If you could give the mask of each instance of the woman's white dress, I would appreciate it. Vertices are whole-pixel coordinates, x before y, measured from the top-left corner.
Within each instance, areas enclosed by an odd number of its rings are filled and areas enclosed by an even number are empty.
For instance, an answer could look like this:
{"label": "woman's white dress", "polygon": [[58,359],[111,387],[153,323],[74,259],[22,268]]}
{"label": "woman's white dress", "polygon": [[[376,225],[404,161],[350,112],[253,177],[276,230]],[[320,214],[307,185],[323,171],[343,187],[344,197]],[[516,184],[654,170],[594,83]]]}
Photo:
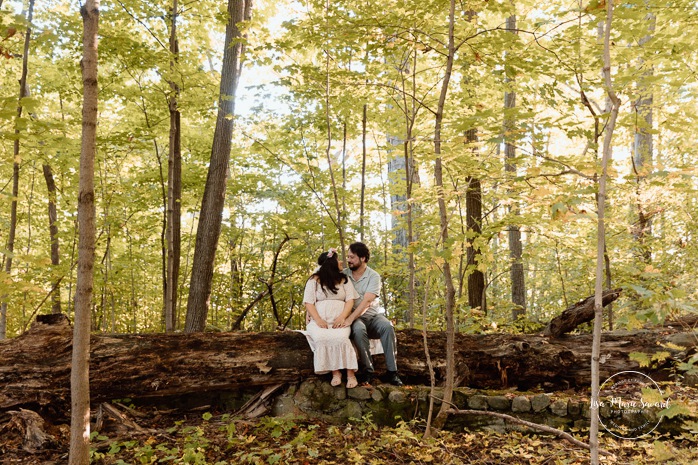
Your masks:
{"label": "woman's white dress", "polygon": [[334,370],[345,369],[358,370],[358,364],[356,352],[349,338],[351,327],[337,328],[332,328],[333,321],[342,313],[346,301],[358,298],[358,294],[350,281],[338,285],[336,294],[323,288],[315,279],[311,278],[306,284],[304,295],[304,303],[314,304],[319,314],[328,323],[328,328],[320,328],[312,319],[307,323],[306,334],[310,339],[310,344],[314,352],[314,371],[318,374],[323,374]]}

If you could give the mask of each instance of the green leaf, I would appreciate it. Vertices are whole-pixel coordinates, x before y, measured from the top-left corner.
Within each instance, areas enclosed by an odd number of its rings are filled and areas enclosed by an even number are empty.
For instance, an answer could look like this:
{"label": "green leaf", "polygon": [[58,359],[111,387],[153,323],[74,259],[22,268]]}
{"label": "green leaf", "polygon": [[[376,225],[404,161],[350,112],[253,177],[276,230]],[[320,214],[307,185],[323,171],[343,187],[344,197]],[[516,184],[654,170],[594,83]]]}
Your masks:
{"label": "green leaf", "polygon": [[668,418],[672,418],[678,415],[682,415],[691,416],[692,412],[690,408],[684,404],[678,403],[672,403],[669,407],[659,412],[659,415]]}
{"label": "green leaf", "polygon": [[639,363],[640,367],[646,367],[650,366],[651,360],[650,356],[648,354],[639,352],[631,352],[629,355],[629,359]]}

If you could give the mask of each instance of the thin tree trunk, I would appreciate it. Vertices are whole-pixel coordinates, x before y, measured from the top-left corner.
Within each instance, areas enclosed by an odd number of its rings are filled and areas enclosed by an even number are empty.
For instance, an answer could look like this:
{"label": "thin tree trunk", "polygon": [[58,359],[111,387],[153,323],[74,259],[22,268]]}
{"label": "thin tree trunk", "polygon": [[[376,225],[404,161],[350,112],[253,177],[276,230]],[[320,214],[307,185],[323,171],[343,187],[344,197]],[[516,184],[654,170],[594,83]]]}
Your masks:
{"label": "thin tree trunk", "polygon": [[[15,131],[14,149],[13,180],[10,225],[4,264],[4,270],[9,278],[11,272],[16,234],[19,185],[20,157],[20,139],[19,137],[20,131],[17,123]],[[30,0],[27,15],[27,22],[28,26],[25,35],[21,76],[19,81],[20,85],[16,121],[18,123],[23,111],[22,99],[28,96],[27,77],[28,69],[29,47],[31,36],[31,25],[33,14],[34,0]],[[7,332],[7,315],[8,295],[5,294],[0,297],[0,340],[6,338]]]}
{"label": "thin tree trunk", "polygon": [[597,257],[594,306],[595,314],[593,329],[593,336],[591,366],[591,404],[597,414],[592,413],[591,417],[590,436],[591,463],[595,465],[599,464],[599,419],[598,414],[599,402],[601,337],[603,320],[603,291],[605,240],[605,219],[606,187],[608,175],[608,165],[611,159],[613,134],[619,110],[620,102],[614,91],[611,75],[610,34],[613,13],[613,0],[607,0],[607,12],[604,33],[603,60],[603,74],[606,91],[612,106],[604,137],[602,163],[602,172],[599,183],[598,202]]}
{"label": "thin tree trunk", "polygon": [[[329,170],[331,186],[333,194],[335,206],[335,212],[337,216],[337,226],[339,237],[342,261],[346,260],[345,242],[344,233],[344,224],[337,186],[334,173],[332,155],[331,157],[332,133],[330,99],[330,57],[329,50],[326,50],[326,67],[325,100],[325,111],[327,130],[327,135],[326,156]],[[329,10],[330,0],[327,0],[326,7],[326,12],[329,16]]]}
{"label": "thin tree trunk", "polygon": [[274,317],[278,327],[284,326],[282,320],[279,314],[274,294],[273,286],[276,280],[276,273],[280,254],[285,243],[292,239],[286,234],[284,238],[280,243],[274,252],[270,277],[266,281],[262,281],[267,288],[271,303]]}
{"label": "thin tree trunk", "polygon": [[208,174],[205,186],[196,238],[192,270],[196,270],[191,277],[185,325],[185,332],[204,331],[207,317],[212,284],[215,256],[221,229],[231,148],[231,139],[234,127],[235,97],[240,71],[240,63],[243,47],[238,24],[246,18],[246,14],[251,10],[251,0],[229,0],[227,10],[230,19],[226,28],[225,45],[221,77],[219,106]]}
{"label": "thin tree trunk", "polygon": [[565,271],[562,266],[560,258],[559,247],[559,243],[556,239],[555,244],[555,256],[558,274],[560,279],[561,288],[564,304],[566,308],[569,306],[565,284]]}
{"label": "thin tree trunk", "polygon": [[71,246],[70,269],[70,276],[68,288],[68,312],[67,314],[70,319],[71,313],[74,313],[74,304],[75,304],[73,296],[73,278],[72,274],[77,264],[75,256],[76,252],[78,237],[78,222],[76,218],[73,222],[73,240]]}
{"label": "thin tree trunk", "polygon": [[[407,232],[408,260],[409,279],[408,288],[408,317],[409,327],[413,329],[415,320],[414,310],[417,297],[416,292],[416,268],[414,248],[410,246],[415,242],[414,223],[414,209],[412,196],[414,184],[419,182],[419,176],[416,167],[414,152],[413,129],[418,109],[415,97],[410,100],[410,113],[407,112],[408,106],[406,99],[404,104],[406,121],[406,140],[404,144],[405,169],[406,173],[406,210]],[[416,92],[416,83],[417,51],[415,50],[412,56],[413,61],[411,67],[412,89],[412,93]]]}
{"label": "thin tree trunk", "polygon": [[423,437],[427,438],[431,437],[431,426],[434,408],[436,393],[436,383],[434,365],[432,361],[428,343],[427,329],[428,325],[427,319],[429,286],[429,278],[428,276],[424,288],[424,296],[422,308],[422,334],[425,356],[425,363],[428,370],[430,381],[430,388],[429,405],[425,430]]}
{"label": "thin tree trunk", "polygon": [[[580,94],[582,103],[590,112],[594,120],[594,131],[593,146],[597,148],[594,152],[595,158],[594,162],[598,163],[600,147],[598,142],[602,134],[601,122],[601,118],[596,111],[584,92],[582,84],[582,74],[577,76],[580,84]],[[604,242],[604,257],[606,282],[605,289],[613,289],[612,278],[611,264],[606,244]],[[606,308],[608,320],[608,328],[611,332],[614,326],[613,309],[613,304],[609,303]],[[604,38],[604,22],[600,21],[597,25],[598,44],[602,46]],[[605,100],[604,114],[610,114],[612,104],[610,99],[607,94]],[[598,192],[594,198],[598,207],[599,201]],[[595,173],[593,182],[598,183],[598,178]],[[581,12],[579,22],[581,28]],[[580,0],[580,13],[582,10]],[[581,60],[581,53],[578,58]]]}
{"label": "thin tree trunk", "polygon": [[[434,169],[435,181],[438,197],[441,231],[441,247],[444,251],[448,246],[448,234],[449,222],[444,189],[441,150],[441,137],[443,114],[456,50],[454,37],[455,19],[455,0],[450,0],[448,31],[448,50],[445,73],[443,80],[435,118],[434,143],[436,160]],[[455,374],[455,357],[454,352],[455,328],[454,323],[455,289],[453,283],[449,259],[445,259],[443,265],[443,274],[446,288],[445,299],[445,311],[447,338],[446,345],[446,377],[444,385],[443,401],[439,412],[434,422],[434,426],[441,428],[447,419],[453,394]]]}
{"label": "thin tree trunk", "polygon": [[[55,270],[60,264],[60,255],[57,220],[57,194],[55,182],[52,170],[50,164],[43,164],[42,168],[48,191],[48,212],[49,222],[50,244],[50,253],[52,266]],[[60,294],[60,282],[61,278],[57,278],[53,285],[54,290],[52,294],[52,313],[57,314],[62,313]]]}
{"label": "thin tree trunk", "polygon": [[342,217],[346,218],[348,216],[347,211],[346,203],[347,183],[346,163],[347,153],[347,125],[346,120],[343,124],[343,132],[342,155],[342,198],[341,205]]}
{"label": "thin tree trunk", "polygon": [[[605,271],[606,281],[605,285],[607,289],[612,289],[612,278],[610,262],[610,258],[608,253],[606,244],[604,242],[604,255]],[[613,306],[612,302],[607,305],[608,330],[613,331],[614,327]]]}
{"label": "thin tree trunk", "polygon": [[[132,330],[135,334],[137,331],[137,318],[136,311],[137,307],[136,290],[136,281],[135,277],[134,266],[129,266],[130,282],[130,296],[128,308],[130,309],[132,320]],[[128,225],[125,230],[128,243],[128,252],[129,262],[133,264],[134,263],[133,246],[133,240],[128,227]]]}
{"label": "thin tree trunk", "polygon": [[175,81],[176,69],[178,58],[178,44],[176,27],[178,10],[178,0],[173,0],[170,45],[171,60],[170,67],[173,74],[170,80],[171,94],[169,100],[170,122],[170,131],[168,165],[167,218],[167,258],[165,286],[166,290],[164,307],[166,332],[173,332],[176,328],[175,308],[178,297],[178,288],[181,248],[181,141],[180,115],[178,104],[179,88]]}
{"label": "thin tree trunk", "polygon": [[[511,280],[511,298],[514,305],[511,318],[515,321],[526,313],[526,294],[522,256],[521,232],[518,225],[509,224],[508,238],[511,266],[510,276]],[[515,127],[515,118],[509,114],[516,106],[516,94],[514,90],[508,90],[505,94],[505,116],[504,120],[505,158],[505,170],[510,176],[511,181],[515,175],[516,171],[515,159],[516,155],[515,144],[511,141]],[[516,16],[512,15],[506,19],[506,28],[509,33],[516,34]],[[510,215],[518,215],[518,207],[514,206],[510,208]],[[512,77],[506,76],[506,83],[514,82]]]}
{"label": "thin tree trunk", "polygon": [[367,147],[366,137],[367,135],[367,104],[363,104],[362,127],[362,154],[361,177],[360,211],[360,241],[364,242],[365,200],[365,181],[366,169]]}
{"label": "thin tree trunk", "polygon": [[[653,66],[642,61],[637,69],[647,69],[638,79],[638,99],[633,105],[635,112],[635,130],[632,159],[636,182],[637,213],[638,217],[637,224],[633,231],[642,259],[647,263],[651,263],[652,253],[651,246],[647,244],[647,239],[652,233],[652,223],[651,216],[647,211],[646,201],[642,201],[647,175],[652,170],[653,158],[653,95],[650,88],[651,82],[654,78]],[[653,38],[656,21],[654,13],[649,13],[646,18],[649,22],[647,35],[638,40],[638,46],[642,48]]]}
{"label": "thin tree trunk", "polygon": [[[165,307],[165,303],[167,300],[168,287],[167,286],[167,253],[168,249],[167,240],[168,216],[168,203],[167,190],[165,184],[165,177],[163,171],[163,162],[161,157],[157,138],[153,137],[153,144],[158,165],[161,194],[161,198],[163,207],[162,220],[160,234],[161,266],[162,298],[163,302],[161,320],[163,326],[166,326]],[[144,116],[147,129],[152,129],[146,103],[141,93],[141,108]]]}
{"label": "thin tree trunk", "polygon": [[414,328],[415,318],[414,312],[416,296],[416,275],[415,254],[413,248],[409,246],[414,242],[414,234],[413,211],[411,199],[414,177],[414,161],[413,154],[411,150],[412,144],[411,130],[412,126],[408,125],[407,139],[404,144],[404,152],[406,176],[406,220],[407,224],[408,268],[409,273],[408,290],[408,302],[407,319],[410,328]]}
{"label": "thin tree trunk", "polygon": [[[35,185],[36,175],[35,162],[32,162],[31,173],[30,191],[28,199],[27,214],[26,216],[27,220],[27,245],[24,253],[26,256],[30,256],[32,243],[32,208]],[[22,321],[26,321],[26,307],[28,292],[26,289],[23,293],[22,306],[21,312],[22,316]],[[29,261],[25,265],[24,275],[28,275],[30,268]]]}
{"label": "thin tree trunk", "polygon": [[88,465],[90,460],[90,405],[89,370],[90,336],[90,313],[93,290],[93,276],[95,245],[95,211],[94,162],[96,154],[96,133],[98,106],[98,50],[99,0],[87,0],[81,11],[84,26],[83,45],[83,57],[81,63],[83,83],[83,107],[78,206],[79,229],[78,264],[71,372],[71,435],[69,457],[69,465]]}

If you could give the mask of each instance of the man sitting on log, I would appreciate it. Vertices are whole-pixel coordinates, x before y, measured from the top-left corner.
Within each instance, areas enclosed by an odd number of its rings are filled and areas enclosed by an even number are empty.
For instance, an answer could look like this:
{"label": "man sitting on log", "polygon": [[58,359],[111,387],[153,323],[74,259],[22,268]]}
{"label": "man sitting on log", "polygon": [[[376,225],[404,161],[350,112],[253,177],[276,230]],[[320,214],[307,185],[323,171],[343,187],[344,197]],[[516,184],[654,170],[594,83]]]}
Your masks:
{"label": "man sitting on log", "polygon": [[397,372],[396,353],[396,339],[394,327],[385,315],[385,310],[380,306],[379,297],[381,286],[381,279],[379,274],[367,265],[370,258],[370,250],[364,243],[357,242],[350,244],[347,259],[347,267],[343,271],[351,281],[359,295],[354,301],[354,310],[344,321],[339,323],[335,319],[335,325],[346,326],[351,325],[352,331],[351,336],[357,348],[361,370],[358,375],[361,384],[371,384],[374,374],[374,369],[369,339],[380,339],[386,360],[387,372],[382,380],[388,383],[398,386],[404,385]]}

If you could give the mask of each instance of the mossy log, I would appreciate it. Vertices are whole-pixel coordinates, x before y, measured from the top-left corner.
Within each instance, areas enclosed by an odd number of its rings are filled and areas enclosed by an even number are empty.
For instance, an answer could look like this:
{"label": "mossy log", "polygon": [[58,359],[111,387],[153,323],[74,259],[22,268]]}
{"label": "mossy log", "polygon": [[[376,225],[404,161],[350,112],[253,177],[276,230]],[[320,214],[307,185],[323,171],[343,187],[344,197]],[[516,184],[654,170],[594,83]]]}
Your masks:
{"label": "mossy log", "polygon": [[[93,403],[125,398],[154,403],[190,396],[204,396],[216,392],[255,390],[285,382],[296,382],[313,375],[312,353],[304,336],[294,331],[260,333],[238,332],[179,334],[93,334],[91,339],[90,388]],[[591,335],[574,335],[552,340],[539,335],[483,334],[479,335],[458,334],[456,338],[456,363],[460,385],[486,389],[516,388],[523,390],[540,386],[548,390],[588,387],[590,379]],[[14,339],[0,341],[0,413],[24,408],[60,415],[68,413],[70,402],[70,372],[72,329],[66,317],[52,315],[38,319],[28,332]],[[603,334],[601,376],[605,378],[620,371],[638,370],[648,373],[656,380],[668,379],[673,360],[684,360],[696,347],[696,335],[664,328],[660,331]],[[422,333],[416,330],[397,331],[399,369],[403,379],[412,384],[428,384]],[[439,382],[445,374],[445,332],[428,332],[429,348]],[[649,368],[641,368],[628,355],[633,352],[655,353],[659,351],[669,352],[671,356]],[[376,356],[376,365],[379,370],[385,367],[381,356]],[[661,347],[671,341],[673,348]]]}

